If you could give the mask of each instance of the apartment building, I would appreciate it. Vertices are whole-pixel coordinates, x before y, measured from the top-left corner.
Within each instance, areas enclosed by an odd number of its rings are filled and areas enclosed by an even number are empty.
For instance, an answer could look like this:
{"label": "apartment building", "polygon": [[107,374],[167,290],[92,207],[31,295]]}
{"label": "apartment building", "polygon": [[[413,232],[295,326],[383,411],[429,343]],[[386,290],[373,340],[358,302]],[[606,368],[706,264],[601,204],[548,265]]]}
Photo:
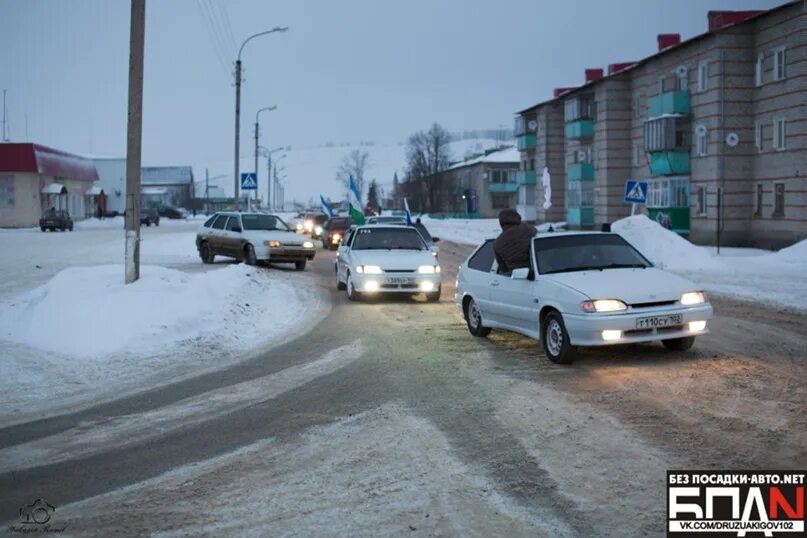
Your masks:
{"label": "apartment building", "polygon": [[[553,99],[518,113],[515,127],[524,126],[519,145],[522,171],[545,164],[553,174],[552,192],[571,227],[596,228],[630,214],[631,206],[622,202],[626,179],[640,179],[649,183],[648,202],[645,210],[649,217],[696,242],[712,244],[719,240],[724,244],[780,247],[807,237],[807,144],[807,57],[805,0],[798,0],[764,12],[708,12],[708,32],[683,42],[678,34],[659,34],[657,53],[640,61],[609,64],[607,74],[601,69],[586,69],[585,85],[574,88],[557,88]],[[544,139],[540,137],[541,121],[561,106],[563,111],[564,134],[546,129],[555,122],[543,123]],[[541,161],[541,144],[553,148],[554,160]],[[556,187],[553,179],[565,173],[565,189]],[[537,220],[555,220],[558,216],[542,214],[538,205]],[[535,199],[542,201],[539,182]]]}

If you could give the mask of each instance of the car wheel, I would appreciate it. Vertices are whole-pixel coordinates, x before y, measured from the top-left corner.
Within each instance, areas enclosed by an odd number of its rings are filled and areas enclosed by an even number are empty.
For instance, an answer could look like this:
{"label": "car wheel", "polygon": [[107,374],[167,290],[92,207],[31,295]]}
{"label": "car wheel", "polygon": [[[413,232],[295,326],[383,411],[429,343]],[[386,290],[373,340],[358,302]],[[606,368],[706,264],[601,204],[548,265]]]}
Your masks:
{"label": "car wheel", "polygon": [[352,276],[348,271],[347,277],[346,288],[347,292],[347,296],[350,301],[356,301],[360,300],[359,292],[356,292]]}
{"label": "car wheel", "polygon": [[669,350],[676,351],[685,351],[690,349],[693,345],[695,340],[695,336],[686,337],[671,339],[667,339],[662,341],[663,345]]}
{"label": "car wheel", "polygon": [[204,264],[213,264],[215,257],[215,255],[207,242],[203,242],[200,247],[200,257]]}
{"label": "car wheel", "polygon": [[435,292],[427,293],[426,296],[428,302],[439,302],[439,301],[441,294],[441,287],[438,287],[438,288]]}
{"label": "car wheel", "polygon": [[474,300],[470,299],[466,307],[465,315],[466,321],[469,331],[473,336],[480,337],[485,337],[489,335],[492,330],[488,327],[484,327],[481,314]]}
{"label": "car wheel", "polygon": [[559,312],[553,311],[548,314],[544,320],[542,331],[542,342],[545,353],[551,361],[560,364],[567,364],[573,361],[575,351],[575,347],[570,344],[569,336],[562,318]]}
{"label": "car wheel", "polygon": [[295,269],[298,271],[302,271],[305,269],[307,260],[303,260],[295,262]]}
{"label": "car wheel", "polygon": [[44,232],[48,229],[45,227],[41,227],[41,231]]}
{"label": "car wheel", "polygon": [[253,266],[257,265],[257,260],[254,248],[251,244],[247,244],[244,250],[244,260],[247,265]]}
{"label": "car wheel", "polygon": [[73,226],[70,226],[69,229],[70,232],[74,231],[74,230]]}

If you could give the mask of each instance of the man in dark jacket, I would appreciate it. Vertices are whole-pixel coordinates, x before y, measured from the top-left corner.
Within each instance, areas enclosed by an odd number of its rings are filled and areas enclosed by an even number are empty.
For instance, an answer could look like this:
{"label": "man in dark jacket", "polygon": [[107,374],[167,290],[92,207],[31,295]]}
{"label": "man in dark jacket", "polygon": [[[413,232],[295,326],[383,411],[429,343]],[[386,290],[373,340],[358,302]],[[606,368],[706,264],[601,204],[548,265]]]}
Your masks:
{"label": "man in dark jacket", "polygon": [[534,226],[521,222],[521,217],[518,212],[513,209],[503,209],[498,216],[502,232],[494,243],[494,252],[498,265],[498,272],[503,273],[511,273],[513,269],[530,267],[530,242],[536,232]]}

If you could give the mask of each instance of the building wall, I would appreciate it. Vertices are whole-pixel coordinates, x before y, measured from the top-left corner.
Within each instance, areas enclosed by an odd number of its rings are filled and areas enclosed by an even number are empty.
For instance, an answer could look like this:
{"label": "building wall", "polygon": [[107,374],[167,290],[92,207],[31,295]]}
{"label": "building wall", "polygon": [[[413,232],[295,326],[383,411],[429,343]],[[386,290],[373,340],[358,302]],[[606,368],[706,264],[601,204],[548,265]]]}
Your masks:
{"label": "building wall", "polygon": [[93,159],[99,178],[98,185],[103,189],[106,196],[106,208],[107,212],[117,211],[122,214],[125,210],[126,170],[126,158],[117,158],[115,159]]}
{"label": "building wall", "polygon": [[0,173],[0,189],[5,189],[5,194],[0,201],[0,227],[4,228],[27,227],[37,226],[41,213],[41,206],[40,197],[41,183],[38,175],[31,173],[7,173]]}
{"label": "building wall", "polygon": [[[537,186],[536,201],[537,223],[563,221],[565,217],[565,194],[566,186],[565,163],[565,136],[563,114],[563,106],[558,102],[553,102],[540,107],[538,113],[538,128],[536,160]],[[544,191],[541,181],[544,168],[548,168],[550,175],[551,194],[550,199],[552,205],[547,211],[542,207],[545,200]]]}
{"label": "building wall", "polygon": [[593,148],[593,157],[595,180],[595,209],[594,213],[595,227],[618,220],[630,214],[630,205],[624,202],[624,186],[631,173],[631,148],[632,104],[630,78],[624,75],[611,78],[596,86],[597,118],[595,122],[595,134]]}

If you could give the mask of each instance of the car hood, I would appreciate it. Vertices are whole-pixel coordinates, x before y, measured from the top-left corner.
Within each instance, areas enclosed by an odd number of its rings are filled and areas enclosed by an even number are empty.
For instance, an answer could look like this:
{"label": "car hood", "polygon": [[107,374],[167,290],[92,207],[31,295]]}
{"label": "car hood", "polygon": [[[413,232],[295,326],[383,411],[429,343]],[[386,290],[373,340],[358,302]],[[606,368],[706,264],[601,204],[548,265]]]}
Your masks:
{"label": "car hood", "polygon": [[669,301],[678,300],[684,292],[701,290],[689,280],[657,268],[623,268],[550,274],[542,277],[560,283],[581,293],[592,299],[612,298],[621,300],[628,304]]}
{"label": "car hood", "polygon": [[247,230],[241,234],[250,241],[257,243],[274,240],[279,241],[284,245],[301,246],[305,241],[309,241],[308,238],[296,233],[283,231]]}
{"label": "car hood", "polygon": [[352,252],[354,264],[369,265],[379,265],[384,271],[397,270],[417,270],[419,266],[426,265],[435,265],[437,262],[433,255],[428,251],[400,250],[361,250]]}

